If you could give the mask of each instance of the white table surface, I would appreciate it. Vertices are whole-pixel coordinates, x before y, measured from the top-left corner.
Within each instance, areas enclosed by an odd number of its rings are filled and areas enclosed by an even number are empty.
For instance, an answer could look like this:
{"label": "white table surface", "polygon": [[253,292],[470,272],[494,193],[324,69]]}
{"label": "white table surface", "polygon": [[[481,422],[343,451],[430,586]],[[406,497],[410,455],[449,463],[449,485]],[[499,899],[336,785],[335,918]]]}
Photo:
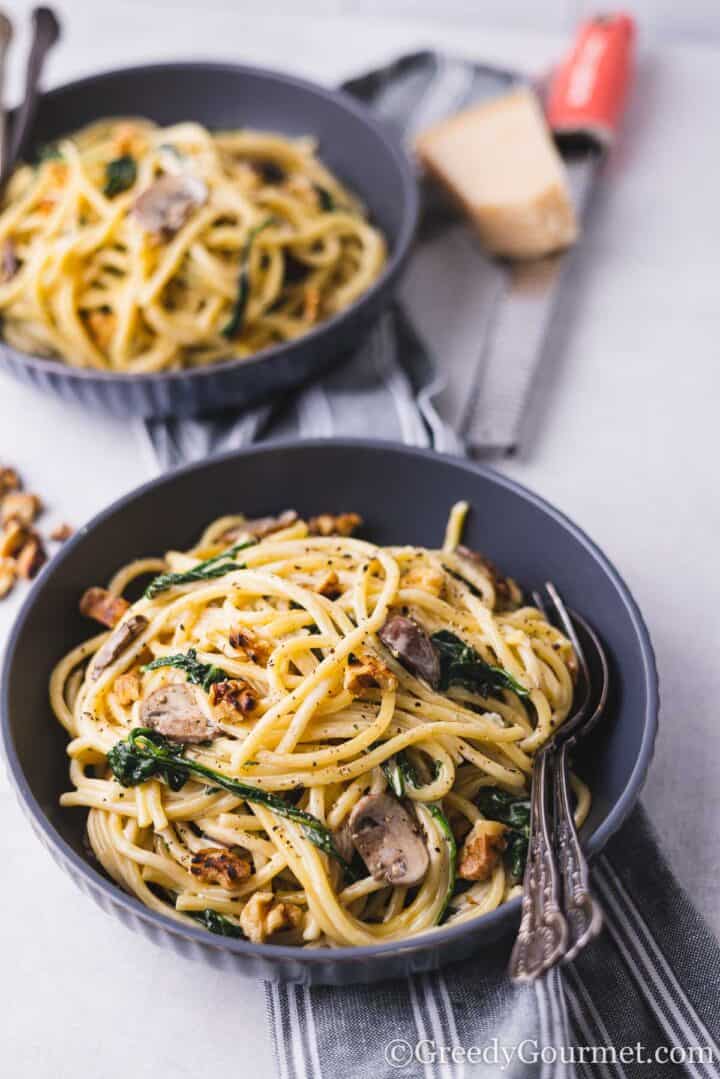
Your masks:
{"label": "white table surface", "polygon": [[[648,619],[658,656],[663,700],[661,736],[644,799],[678,875],[716,930],[720,928],[720,818],[717,618],[720,518],[717,490],[720,311],[717,260],[720,159],[716,136],[720,78],[720,47],[659,44],[642,49],[637,81],[621,141],[595,200],[579,257],[555,324],[542,387],[542,422],[526,457],[503,466],[507,472],[545,495],[585,527],[619,566]],[[6,882],[0,924],[2,1048],[14,1079],[90,1079],[163,1074],[209,1076],[241,1062],[245,1073],[269,1077],[273,1070],[261,985],[222,975],[154,948],[101,914],[57,869],[33,838],[4,783],[0,787],[0,873]],[[529,69],[545,68],[565,43],[562,35],[547,36],[426,19],[364,16],[246,16],[219,0],[198,6],[171,2],[94,4],[63,3],[67,32],[50,65],[49,84],[115,64],[179,57],[239,59],[290,69],[328,83],[396,54],[430,44]],[[12,462],[49,503],[54,517],[78,523],[150,475],[152,466],[132,425],[86,414],[0,378],[0,461]],[[21,598],[19,591],[0,606],[0,646]],[[17,16],[30,5],[12,3],[9,12]]]}

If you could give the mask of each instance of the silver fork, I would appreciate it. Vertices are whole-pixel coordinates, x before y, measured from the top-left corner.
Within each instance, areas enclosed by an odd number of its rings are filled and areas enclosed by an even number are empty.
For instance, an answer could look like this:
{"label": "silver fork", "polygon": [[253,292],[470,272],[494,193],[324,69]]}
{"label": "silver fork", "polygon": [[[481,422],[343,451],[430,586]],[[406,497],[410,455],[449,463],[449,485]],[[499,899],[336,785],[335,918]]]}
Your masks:
{"label": "silver fork", "polygon": [[[578,703],[574,712],[537,755],[532,772],[530,834],[527,863],[524,877],[521,924],[510,960],[510,976],[514,982],[530,982],[563,958],[571,959],[599,932],[602,925],[602,912],[590,892],[588,866],[579,841],[573,818],[568,775],[568,752],[603,716],[607,698],[609,676],[607,658],[595,631],[577,614],[570,615],[554,585],[548,581],[545,586],[547,601],[538,593],[533,593],[535,604],[548,617],[547,603],[551,606],[557,620],[573,645],[578,660],[580,680]],[[577,627],[578,625],[589,643],[600,676],[594,679]]]}

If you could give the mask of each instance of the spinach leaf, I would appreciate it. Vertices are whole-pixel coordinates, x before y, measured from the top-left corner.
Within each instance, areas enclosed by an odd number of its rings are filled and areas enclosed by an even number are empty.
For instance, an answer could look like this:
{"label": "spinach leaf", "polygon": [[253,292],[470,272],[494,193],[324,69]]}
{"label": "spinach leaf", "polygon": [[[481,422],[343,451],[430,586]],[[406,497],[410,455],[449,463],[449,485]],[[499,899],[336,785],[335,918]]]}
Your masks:
{"label": "spinach leaf", "polygon": [[[407,756],[403,751],[399,752],[382,763],[381,767],[391,790],[399,798],[403,798],[409,787],[417,788],[422,786],[415,769]],[[440,760],[433,760],[431,783],[435,781],[440,774],[442,767]]]}
{"label": "spinach leaf", "polygon": [[201,924],[212,933],[221,936],[235,938],[239,938],[244,937],[242,930],[235,924],[221,914],[208,908],[201,911],[189,912],[190,916]]}
{"label": "spinach leaf", "polygon": [[245,568],[244,564],[238,564],[232,560],[238,551],[254,545],[258,540],[252,539],[233,546],[227,550],[209,558],[188,570],[183,572],[171,572],[162,574],[153,579],[144,592],[145,598],[151,599],[162,592],[177,586],[195,582],[215,579],[235,570]]}
{"label": "spinach leaf", "polygon": [[212,684],[225,680],[230,677],[225,670],[213,664],[206,664],[197,659],[197,651],[191,647],[186,653],[179,653],[159,657],[144,666],[141,670],[146,671],[167,667],[183,670],[186,674],[188,682],[200,686],[207,692]]}
{"label": "spinach leaf", "polygon": [[224,327],[220,331],[223,336],[229,339],[235,337],[242,327],[250,291],[249,262],[253,244],[258,234],[274,222],[274,218],[269,217],[250,230],[242,252],[237,295],[230,318]]}
{"label": "spinach leaf", "polygon": [[151,757],[141,756],[129,740],[116,743],[108,753],[108,761],[115,776],[122,785],[128,787],[136,786],[156,776],[165,781],[172,791],[181,790],[188,778],[187,772],[181,767],[174,767],[175,762],[179,762],[183,758],[184,746],[167,742],[168,756],[174,759],[162,764]]}
{"label": "spinach leaf", "polygon": [[47,161],[58,160],[63,160],[63,156],[56,142],[44,143],[37,149],[35,157],[36,165],[39,166]]}
{"label": "spinach leaf", "polygon": [[474,648],[448,630],[442,630],[432,635],[431,639],[440,657],[441,671],[440,689],[446,690],[453,684],[460,685],[482,696],[487,696],[499,689],[510,689],[521,697],[529,697],[529,691],[523,686],[504,668],[490,665],[483,660]]}
{"label": "spinach leaf", "polygon": [[475,803],[486,818],[504,823],[509,829],[506,835],[506,846],[505,855],[511,875],[516,881],[523,878],[528,850],[530,827],[530,801],[495,787],[481,788]]}
{"label": "spinach leaf", "polygon": [[441,833],[446,844],[449,863],[448,880],[443,905],[436,918],[435,924],[440,924],[444,918],[450,901],[455,890],[457,866],[457,847],[454,835],[447,819],[439,805],[435,803],[430,803],[425,807],[434,819]]}
{"label": "spinach leaf", "polygon": [[324,853],[338,861],[350,879],[354,879],[355,875],[349,864],[340,855],[329,829],[315,816],[290,804],[277,795],[245,784],[199,762],[185,757],[183,747],[176,746],[153,729],[137,727],[131,731],[125,742],[119,742],[108,752],[108,761],[117,779],[124,785],[133,786],[155,775],[167,780],[168,774],[177,782],[178,776],[197,776],[210,781],[213,785],[252,803],[263,805],[279,816],[299,823],[309,841]]}
{"label": "spinach leaf", "polygon": [[313,187],[317,196],[320,207],[324,212],[332,212],[337,208],[335,201],[330,191],[321,185],[313,182]]}
{"label": "spinach leaf", "polygon": [[125,154],[108,162],[105,171],[105,184],[102,192],[110,198],[132,187],[137,177],[137,166],[134,158],[130,154]]}

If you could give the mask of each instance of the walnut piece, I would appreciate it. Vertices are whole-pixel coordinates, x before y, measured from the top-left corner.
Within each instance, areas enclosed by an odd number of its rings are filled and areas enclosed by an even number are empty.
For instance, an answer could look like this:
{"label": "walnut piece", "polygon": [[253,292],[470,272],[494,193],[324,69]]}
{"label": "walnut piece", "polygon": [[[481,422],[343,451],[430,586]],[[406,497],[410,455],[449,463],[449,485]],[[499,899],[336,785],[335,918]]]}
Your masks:
{"label": "walnut piece", "polygon": [[14,585],[17,577],[17,568],[13,559],[7,558],[0,558],[0,599],[4,598],[10,592]]}
{"label": "walnut piece", "polygon": [[380,688],[384,690],[393,690],[397,688],[397,678],[381,659],[369,652],[364,651],[353,654],[349,657],[344,679],[344,688],[355,695],[369,688]]}
{"label": "walnut piece", "polygon": [[477,820],[463,844],[458,866],[458,876],[464,880],[480,881],[488,879],[506,845],[505,834],[507,830],[506,826],[500,822],[489,820]]}
{"label": "walnut piece", "polygon": [[400,588],[417,588],[428,592],[437,597],[442,595],[445,584],[445,575],[442,570],[430,565],[418,565],[410,568],[403,573],[400,579]]}
{"label": "walnut piece", "polygon": [[31,537],[30,531],[23,525],[18,520],[12,519],[4,526],[0,535],[0,558],[11,557],[15,557]]}
{"label": "walnut piece", "polygon": [[247,681],[240,679],[228,679],[211,684],[210,692],[210,703],[219,708],[222,714],[232,717],[233,713],[238,712],[244,714],[251,712],[257,705],[257,694]]}
{"label": "walnut piece", "polygon": [[8,467],[0,467],[0,498],[5,497],[9,492],[20,490],[22,484],[18,473],[14,468]]}
{"label": "walnut piece", "polygon": [[363,523],[362,517],[356,513],[351,512],[338,515],[322,514],[311,518],[308,522],[309,534],[327,537],[335,535],[344,536],[351,536]]}
{"label": "walnut piece", "polygon": [[18,575],[28,580],[34,578],[48,558],[40,536],[32,532],[17,556],[16,561]]}
{"label": "walnut piece", "polygon": [[54,528],[50,534],[50,539],[57,542],[63,542],[70,538],[73,533],[72,527],[68,523],[64,522]]}
{"label": "walnut piece", "polygon": [[5,495],[0,506],[0,521],[3,526],[13,520],[24,526],[29,527],[33,522],[42,509],[42,503],[39,497],[32,493],[16,491]]}
{"label": "walnut piece", "polygon": [[141,698],[141,676],[139,670],[132,670],[120,675],[114,682],[113,687],[116,696],[119,702],[123,706],[129,706]]}
{"label": "walnut piece", "polygon": [[314,591],[319,594],[331,599],[336,599],[342,593],[338,575],[333,569],[324,574],[320,581],[315,587]]}
{"label": "walnut piece", "polygon": [[248,659],[260,666],[266,666],[269,657],[273,650],[273,646],[244,625],[230,631],[229,640],[231,647],[245,654]]}
{"label": "walnut piece", "polygon": [[131,605],[123,598],[115,595],[103,588],[97,587],[91,587],[85,591],[81,598],[79,606],[80,612],[86,617],[91,618],[110,628],[114,627],[120,620]]}
{"label": "walnut piece", "polygon": [[225,848],[205,848],[193,853],[190,863],[190,873],[202,882],[209,884],[217,884],[227,889],[248,878],[252,872],[252,864],[249,856],[233,852]]}
{"label": "walnut piece", "polygon": [[256,943],[262,943],[267,937],[286,929],[298,928],[303,922],[303,912],[299,906],[277,900],[272,892],[256,892],[242,910],[240,921],[242,929],[248,939]]}

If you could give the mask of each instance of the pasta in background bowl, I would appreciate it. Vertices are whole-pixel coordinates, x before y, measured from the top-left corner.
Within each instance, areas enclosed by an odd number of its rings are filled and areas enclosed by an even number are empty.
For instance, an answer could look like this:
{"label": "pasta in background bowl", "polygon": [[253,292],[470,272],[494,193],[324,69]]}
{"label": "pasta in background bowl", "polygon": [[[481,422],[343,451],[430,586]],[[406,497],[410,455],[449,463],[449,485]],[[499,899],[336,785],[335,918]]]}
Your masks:
{"label": "pasta in background bowl", "polygon": [[382,233],[367,222],[362,206],[319,161],[314,141],[250,130],[214,132],[190,121],[164,128],[141,119],[99,121],[40,150],[38,164],[18,166],[7,186],[0,216],[0,309],[5,340],[23,352],[60,357],[71,365],[120,372],[150,373],[244,357],[297,337],[357,300],[379,276],[387,255]]}
{"label": "pasta in background bowl", "polygon": [[83,79],[41,95],[28,154],[40,167],[21,169],[13,179],[2,213],[0,260],[0,366],[36,387],[117,415],[182,416],[251,404],[297,385],[338,362],[359,343],[390,300],[410,250],[418,212],[418,190],[412,166],[399,142],[367,109],[347,95],[290,76],[235,64],[175,63],[118,70]]}
{"label": "pasta in background bowl", "polygon": [[[652,649],[638,609],[616,571],[581,531],[541,499],[480,466],[394,445],[357,441],[285,443],[228,455],[160,478],[110,507],[64,548],[37,580],[8,645],[2,681],[2,730],[11,779],[42,840],[81,887],[121,920],[167,946],[258,977],[338,984],[401,976],[467,955],[517,924],[519,901],[512,893],[517,839],[500,829],[498,790],[522,803],[526,730],[514,731],[532,711],[518,693],[536,659],[556,671],[536,700],[545,716],[538,735],[567,708],[573,664],[562,640],[553,660],[541,640],[547,629],[517,603],[514,587],[458,563],[457,572],[477,589],[472,610],[453,598],[467,586],[443,571],[444,599],[436,596],[436,564],[467,556],[439,549],[450,505],[465,498],[472,507],[462,542],[485,553],[529,590],[550,577],[570,605],[588,616],[602,638],[614,668],[608,717],[580,750],[574,768],[593,795],[576,786],[581,814],[589,810],[580,835],[590,856],[601,848],[635,803],[652,754],[657,720],[657,685]],[[359,833],[369,798],[390,794],[419,822],[407,869],[416,883],[376,881],[372,850],[340,849],[333,811]],[[124,657],[102,637],[88,642],[89,624],[76,605],[87,584],[111,580],[117,568],[142,551],[153,557],[116,577],[110,591],[126,590],[133,609],[119,611],[134,636]],[[494,824],[472,855],[490,854],[489,876],[448,887],[449,839],[430,807],[440,808],[461,854],[474,816]],[[454,666],[436,685],[432,666],[419,679],[403,663],[402,624],[387,623],[395,617],[410,618]],[[301,517],[245,548],[247,521],[221,520],[198,541],[199,524],[242,504],[253,523],[293,503]],[[305,536],[305,526],[319,506],[354,510],[366,520],[363,537]],[[473,728],[460,738],[482,756],[461,761],[454,735],[418,728],[416,710],[435,724],[449,707]],[[303,779],[276,758],[281,740],[306,736],[305,715],[318,753],[347,753],[340,763],[297,759],[298,745],[283,745]],[[513,620],[529,618],[531,648],[520,653],[487,651],[488,634],[513,634]],[[471,707],[479,658],[500,671],[489,709]],[[255,895],[257,908],[278,899],[286,908],[251,940],[259,911],[252,907],[242,927],[242,908]],[[46,681],[66,653],[54,679],[53,700],[71,733],[73,783],[68,783],[67,733],[52,719]],[[353,787],[359,776],[323,772],[346,766],[372,776],[367,794]],[[221,859],[223,825],[248,833]],[[252,655],[254,636],[230,636],[230,625],[244,623],[267,647]],[[356,647],[383,663],[372,671],[355,668]],[[423,840],[436,826],[420,818],[427,810],[441,826],[435,851]],[[294,727],[282,702],[298,690],[301,697]],[[277,826],[293,847],[278,854],[268,828]],[[266,788],[262,806],[233,782]],[[91,825],[92,858],[83,840],[89,808],[97,826]],[[326,674],[334,684],[324,702],[319,686]],[[462,910],[467,893],[487,908]],[[370,673],[379,686],[344,680]],[[191,826],[193,797],[204,827]],[[285,855],[296,864],[289,875],[278,863]],[[272,644],[284,625],[290,641]],[[108,597],[96,593],[84,606],[108,601]],[[448,544],[458,543],[455,515]],[[499,609],[489,589],[504,591]],[[164,832],[163,812],[178,837]],[[356,881],[345,878],[347,855]],[[482,615],[482,631],[466,619]],[[331,655],[335,634],[342,654]],[[520,804],[513,822],[522,828]]]}

